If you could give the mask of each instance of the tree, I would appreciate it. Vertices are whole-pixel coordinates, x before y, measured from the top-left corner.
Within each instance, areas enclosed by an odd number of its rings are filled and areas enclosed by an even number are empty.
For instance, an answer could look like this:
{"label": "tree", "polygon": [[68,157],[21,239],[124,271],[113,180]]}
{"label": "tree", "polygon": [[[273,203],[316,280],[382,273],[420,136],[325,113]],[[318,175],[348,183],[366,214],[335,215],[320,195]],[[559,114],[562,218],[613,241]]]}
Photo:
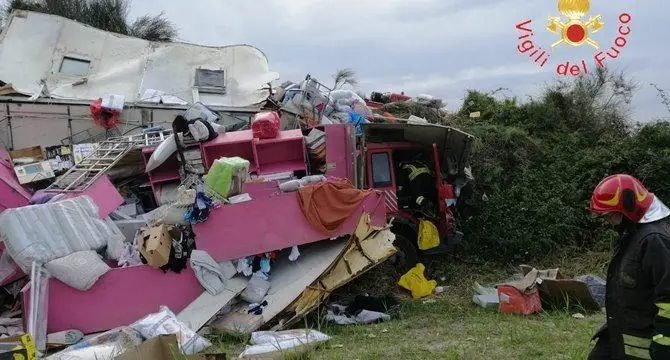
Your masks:
{"label": "tree", "polygon": [[336,72],[333,76],[334,80],[334,85],[333,89],[340,89],[342,86],[347,85],[354,86],[358,85],[358,81],[356,79],[356,74],[354,70],[349,68],[344,68],[346,69],[341,69]]}
{"label": "tree", "polygon": [[103,30],[136,37],[152,41],[172,41],[177,37],[178,33],[174,24],[165,18],[163,12],[155,16],[145,15],[138,18],[132,23],[128,23],[128,14],[130,6],[130,0],[10,0],[3,10],[3,18],[7,19],[13,10],[27,10],[62,16]]}

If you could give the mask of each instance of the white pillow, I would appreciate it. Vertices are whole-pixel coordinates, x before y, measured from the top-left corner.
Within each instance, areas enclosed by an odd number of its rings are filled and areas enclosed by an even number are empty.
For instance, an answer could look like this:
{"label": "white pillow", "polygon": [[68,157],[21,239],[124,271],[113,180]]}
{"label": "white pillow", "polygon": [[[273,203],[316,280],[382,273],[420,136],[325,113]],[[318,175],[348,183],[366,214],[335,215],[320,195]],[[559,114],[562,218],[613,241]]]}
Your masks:
{"label": "white pillow", "polygon": [[45,266],[48,272],[62,282],[80,291],[86,291],[90,289],[100,277],[106,273],[111,269],[100,257],[95,251],[79,251],[71,254],[67,256],[50,261]]}

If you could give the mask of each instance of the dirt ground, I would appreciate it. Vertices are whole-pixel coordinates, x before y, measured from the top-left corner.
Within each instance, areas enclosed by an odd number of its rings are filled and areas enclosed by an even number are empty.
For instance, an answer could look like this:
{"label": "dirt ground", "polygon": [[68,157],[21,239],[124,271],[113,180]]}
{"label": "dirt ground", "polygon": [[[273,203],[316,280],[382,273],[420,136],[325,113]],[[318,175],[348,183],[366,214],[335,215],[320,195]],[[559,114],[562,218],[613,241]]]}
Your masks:
{"label": "dirt ground", "polygon": [[[366,292],[372,295],[383,295],[391,292],[403,299],[402,307],[391,322],[361,326],[339,326],[326,323],[318,313],[312,315],[300,326],[318,330],[332,336],[332,340],[316,349],[305,353],[284,357],[288,359],[356,359],[360,360],[389,359],[482,359],[510,360],[541,359],[585,359],[592,346],[591,337],[604,320],[604,313],[586,314],[584,318],[572,317],[579,311],[574,309],[557,310],[526,317],[500,314],[494,309],[482,309],[472,302],[472,285],[475,280],[485,285],[504,278],[514,273],[514,268],[504,269],[488,269],[484,266],[452,265],[429,266],[430,276],[446,289],[444,293],[429,299],[415,301],[395,287],[393,279],[397,276],[388,266],[382,266],[334,294],[332,298],[345,301],[352,295]],[[589,274],[603,275],[609,254],[597,253],[575,258],[560,259],[553,267],[560,267],[567,276]],[[244,336],[225,336],[218,339],[221,347],[234,359],[243,348],[248,338]]]}

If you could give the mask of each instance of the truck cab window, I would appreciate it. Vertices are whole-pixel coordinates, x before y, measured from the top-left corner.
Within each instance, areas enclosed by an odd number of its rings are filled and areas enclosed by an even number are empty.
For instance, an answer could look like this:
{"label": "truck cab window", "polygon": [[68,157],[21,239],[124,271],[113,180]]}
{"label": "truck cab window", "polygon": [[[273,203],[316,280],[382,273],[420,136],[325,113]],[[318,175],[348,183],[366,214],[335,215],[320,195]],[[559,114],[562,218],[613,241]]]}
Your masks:
{"label": "truck cab window", "polygon": [[375,188],[392,186],[391,171],[389,157],[388,153],[376,153],[371,156],[372,167],[373,187]]}

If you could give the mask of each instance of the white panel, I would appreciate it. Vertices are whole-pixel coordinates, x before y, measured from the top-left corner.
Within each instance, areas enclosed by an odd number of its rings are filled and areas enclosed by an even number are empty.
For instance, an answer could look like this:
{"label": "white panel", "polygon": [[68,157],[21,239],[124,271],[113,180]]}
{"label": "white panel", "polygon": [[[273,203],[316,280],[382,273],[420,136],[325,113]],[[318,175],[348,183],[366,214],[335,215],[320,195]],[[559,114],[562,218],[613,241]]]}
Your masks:
{"label": "white panel", "polygon": [[[207,105],[246,107],[263,102],[269,93],[261,89],[269,82],[278,79],[278,74],[269,71],[267,58],[260,50],[248,45],[209,47],[180,43],[154,43],[140,39],[110,33],[55,16],[23,11],[24,19],[14,16],[8,26],[6,37],[0,43],[0,80],[12,83],[15,89],[31,96],[39,91],[41,79],[47,79],[47,91],[56,98],[92,100],[112,94],[123,95],[127,102],[138,102],[145,89],[155,89],[180,98],[189,102],[193,101],[193,88],[196,68],[221,69],[225,71],[226,94],[222,96],[207,97]],[[81,76],[63,74],[60,70],[64,56],[91,60],[84,84]],[[83,69],[71,69],[72,64],[66,64],[69,73],[83,74]]]}
{"label": "white panel", "polygon": [[0,80],[11,83],[16,90],[32,95],[40,89],[40,80],[46,77],[52,66],[52,56],[59,37],[62,20],[57,17],[49,17],[45,15],[34,17],[32,13],[22,13],[29,16],[25,18],[14,16],[6,27],[4,36],[0,43]]}

